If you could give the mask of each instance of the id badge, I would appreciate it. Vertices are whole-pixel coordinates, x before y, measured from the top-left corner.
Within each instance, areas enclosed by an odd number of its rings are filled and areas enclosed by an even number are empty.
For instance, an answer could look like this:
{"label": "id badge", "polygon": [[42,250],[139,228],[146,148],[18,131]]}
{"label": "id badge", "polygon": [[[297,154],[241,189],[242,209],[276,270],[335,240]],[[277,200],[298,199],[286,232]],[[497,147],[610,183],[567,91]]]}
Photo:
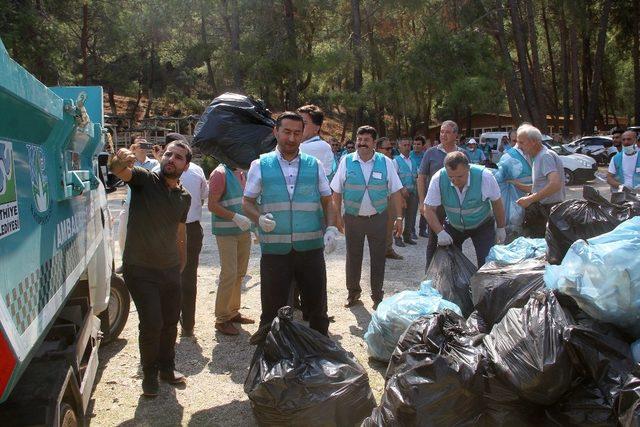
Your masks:
{"label": "id badge", "polygon": [[382,173],[380,172],[373,172],[372,175],[373,178],[376,179],[382,179]]}

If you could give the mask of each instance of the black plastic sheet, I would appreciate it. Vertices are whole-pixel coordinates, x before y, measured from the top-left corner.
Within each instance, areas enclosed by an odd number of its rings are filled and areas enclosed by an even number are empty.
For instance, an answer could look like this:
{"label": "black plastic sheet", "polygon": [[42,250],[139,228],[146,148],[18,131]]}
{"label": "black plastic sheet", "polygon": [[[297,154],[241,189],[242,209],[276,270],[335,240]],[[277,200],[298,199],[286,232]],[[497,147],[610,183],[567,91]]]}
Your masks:
{"label": "black plastic sheet", "polygon": [[530,299],[522,309],[510,309],[505,316],[484,339],[491,367],[495,372],[497,378],[513,390],[514,394],[534,404],[549,405],[557,402],[562,395],[570,390],[575,373],[563,334],[564,329],[573,322],[564,312],[552,292],[545,290],[534,293]]}
{"label": "black plastic sheet", "polygon": [[369,415],[375,403],[366,372],[353,356],[327,337],[292,319],[293,308],[283,307],[279,311],[263,344],[259,345],[254,355],[244,388],[251,401],[254,414],[261,426],[319,426],[340,425],[348,426],[359,425],[363,419]]}
{"label": "black plastic sheet", "polygon": [[636,371],[628,375],[619,395],[616,403],[616,407],[618,415],[618,421],[621,426],[626,427],[636,426],[640,425],[640,375],[636,367]]}
{"label": "black plastic sheet", "polygon": [[456,304],[461,310],[464,316],[470,315],[473,310],[473,304],[471,300],[471,294],[469,286],[471,278],[477,270],[475,266],[462,252],[462,251],[453,245],[439,246],[436,250],[426,273],[426,279],[432,280],[432,286],[439,291],[443,298]]}
{"label": "black plastic sheet", "polygon": [[277,144],[272,132],[275,122],[271,117],[269,112],[262,104],[247,96],[231,93],[226,93],[213,100],[202,115],[195,128],[193,141],[192,145],[200,149],[203,154],[210,155],[220,162],[234,168],[248,169],[252,161],[258,158],[260,154],[272,151]]}
{"label": "black plastic sheet", "polygon": [[489,330],[504,317],[510,308],[523,308],[533,293],[544,288],[543,276],[545,265],[545,260],[529,259],[517,264],[503,266],[492,262],[488,263],[481,267],[471,279],[470,286],[472,299],[475,309],[484,321],[486,329]]}
{"label": "black plastic sheet", "polygon": [[553,207],[549,216],[545,237],[548,246],[547,259],[550,264],[560,264],[572,243],[579,239],[588,239],[611,231],[618,225],[633,216],[631,208],[627,206],[614,205],[605,199],[592,187],[584,186],[583,191],[583,199],[568,200]]}

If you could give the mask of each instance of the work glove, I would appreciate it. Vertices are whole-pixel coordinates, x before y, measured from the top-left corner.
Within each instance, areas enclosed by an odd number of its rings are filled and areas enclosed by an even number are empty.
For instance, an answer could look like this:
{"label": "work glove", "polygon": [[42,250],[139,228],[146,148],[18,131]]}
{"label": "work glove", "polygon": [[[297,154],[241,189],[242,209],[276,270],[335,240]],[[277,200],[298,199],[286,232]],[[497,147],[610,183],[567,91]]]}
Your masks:
{"label": "work glove", "polygon": [[276,223],[274,219],[273,221],[273,216],[270,212],[266,214],[262,215],[259,218],[259,225],[261,229],[265,232],[270,232],[274,230],[276,226]]}
{"label": "work glove", "polygon": [[453,240],[451,236],[444,230],[443,230],[437,234],[437,242],[439,246],[447,246],[453,244]]}
{"label": "work glove", "polygon": [[505,242],[506,238],[506,233],[505,228],[497,228],[495,234],[495,238],[496,244],[502,244]]}
{"label": "work glove", "polygon": [[330,254],[336,249],[337,245],[337,238],[339,234],[338,229],[334,226],[329,226],[326,230],[324,236],[324,250],[326,254]]}
{"label": "work glove", "polygon": [[247,217],[237,213],[236,212],[232,218],[232,221],[243,231],[248,231],[251,226],[251,221]]}

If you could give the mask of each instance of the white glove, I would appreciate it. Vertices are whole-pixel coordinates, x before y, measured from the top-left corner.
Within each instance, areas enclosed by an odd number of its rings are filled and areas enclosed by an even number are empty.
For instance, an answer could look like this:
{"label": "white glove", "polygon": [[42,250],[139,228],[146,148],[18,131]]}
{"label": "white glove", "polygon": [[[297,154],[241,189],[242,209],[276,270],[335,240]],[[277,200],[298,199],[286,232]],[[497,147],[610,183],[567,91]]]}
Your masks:
{"label": "white glove", "polygon": [[251,221],[245,216],[235,213],[233,217],[232,216],[232,221],[243,231],[248,231],[251,226]]}
{"label": "white glove", "polygon": [[273,220],[273,216],[270,212],[266,214],[262,215],[259,218],[259,225],[261,229],[265,232],[270,232],[274,230],[276,226],[276,222]]}
{"label": "white glove", "polygon": [[505,242],[506,238],[506,233],[505,228],[497,228],[495,234],[495,238],[496,244],[502,244]]}
{"label": "white glove", "polygon": [[328,254],[332,253],[336,249],[337,245],[337,239],[339,232],[337,228],[333,226],[329,226],[326,230],[324,235],[324,239],[325,253]]}
{"label": "white glove", "polygon": [[443,229],[442,231],[437,234],[438,245],[441,246],[447,246],[453,244],[453,240],[451,236]]}

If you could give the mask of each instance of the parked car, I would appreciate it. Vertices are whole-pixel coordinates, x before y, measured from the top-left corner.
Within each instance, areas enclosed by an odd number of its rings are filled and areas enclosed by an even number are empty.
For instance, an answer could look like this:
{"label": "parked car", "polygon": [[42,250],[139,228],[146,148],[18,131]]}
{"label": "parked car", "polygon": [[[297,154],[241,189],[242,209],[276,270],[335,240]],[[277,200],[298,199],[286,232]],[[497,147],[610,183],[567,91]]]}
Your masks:
{"label": "parked car", "polygon": [[578,153],[573,153],[567,150],[564,146],[550,145],[545,136],[543,136],[543,145],[559,154],[564,168],[565,185],[570,185],[584,182],[592,180],[595,178],[595,174],[598,169],[598,165],[595,159],[587,155]]}
{"label": "parked car", "polygon": [[585,154],[595,159],[600,164],[608,164],[610,160],[618,151],[613,145],[611,136],[594,136],[596,135],[583,137],[563,146],[564,148],[573,153],[578,153]]}
{"label": "parked car", "polygon": [[480,135],[479,142],[488,144],[491,149],[491,157],[490,161],[494,163],[498,162],[502,154],[498,149],[500,147],[500,143],[503,137],[509,137],[509,132],[485,132]]}

